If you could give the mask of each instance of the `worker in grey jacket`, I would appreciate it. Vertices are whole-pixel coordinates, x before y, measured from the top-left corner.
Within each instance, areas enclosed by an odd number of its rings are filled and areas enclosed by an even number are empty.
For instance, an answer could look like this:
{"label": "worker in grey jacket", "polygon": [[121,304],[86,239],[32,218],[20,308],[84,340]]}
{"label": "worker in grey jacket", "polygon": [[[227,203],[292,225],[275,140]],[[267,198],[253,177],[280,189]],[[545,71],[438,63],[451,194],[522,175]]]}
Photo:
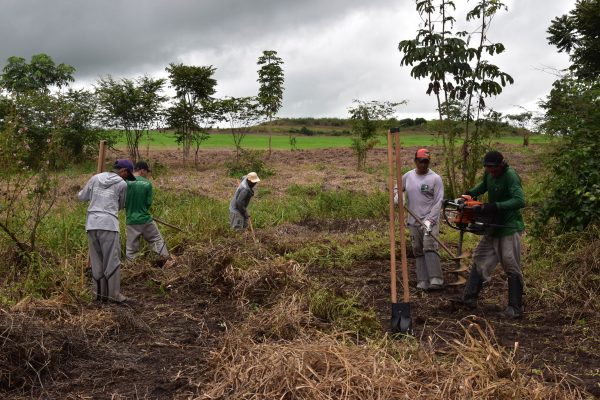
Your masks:
{"label": "worker in grey jacket", "polygon": [[78,194],[79,200],[90,202],[87,210],[86,227],[94,288],[97,300],[107,301],[108,300],[119,303],[125,303],[128,299],[120,293],[120,243],[118,211],[124,208],[126,199],[127,184],[124,180],[135,180],[133,173],[133,163],[126,159],[117,159],[113,166],[113,171],[100,173],[93,176]]}
{"label": "worker in grey jacket", "polygon": [[260,180],[258,176],[255,172],[251,172],[242,178],[242,180],[235,192],[230,204],[229,210],[230,214],[230,225],[233,230],[243,230],[247,229],[250,216],[247,210],[247,208],[251,199],[254,195],[254,187]]}
{"label": "worker in grey jacket", "polygon": [[415,168],[403,175],[402,180],[406,200],[405,205],[424,223],[423,227],[409,214],[407,218],[407,224],[409,229],[413,253],[416,259],[417,288],[424,290],[434,290],[441,289],[444,283],[437,242],[433,239],[432,235],[439,236],[439,217],[444,195],[444,187],[440,176],[429,168],[430,153],[427,149],[421,148],[415,154]]}

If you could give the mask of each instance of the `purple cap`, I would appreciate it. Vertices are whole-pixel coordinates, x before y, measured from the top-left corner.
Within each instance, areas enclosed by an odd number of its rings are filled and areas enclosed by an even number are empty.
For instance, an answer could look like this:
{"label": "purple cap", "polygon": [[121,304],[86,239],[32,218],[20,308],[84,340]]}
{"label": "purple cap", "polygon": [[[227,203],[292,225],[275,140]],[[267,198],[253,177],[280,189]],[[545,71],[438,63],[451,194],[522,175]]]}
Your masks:
{"label": "purple cap", "polygon": [[128,175],[127,180],[133,181],[137,180],[133,174],[134,165],[133,164],[129,159],[117,159],[113,165],[113,169],[119,169],[126,168],[128,172]]}

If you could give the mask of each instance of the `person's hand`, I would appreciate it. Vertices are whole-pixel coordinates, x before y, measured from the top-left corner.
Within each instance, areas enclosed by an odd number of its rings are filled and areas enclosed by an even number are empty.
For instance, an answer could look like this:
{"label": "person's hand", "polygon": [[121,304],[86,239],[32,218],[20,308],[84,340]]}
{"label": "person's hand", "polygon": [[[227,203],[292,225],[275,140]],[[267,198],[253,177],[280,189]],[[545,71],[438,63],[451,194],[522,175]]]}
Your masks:
{"label": "person's hand", "polygon": [[431,230],[432,222],[428,220],[425,220],[424,223],[425,235],[429,235],[431,232]]}
{"label": "person's hand", "polygon": [[474,207],[474,211],[486,214],[489,214],[497,212],[497,207],[496,203],[484,203],[484,204]]}

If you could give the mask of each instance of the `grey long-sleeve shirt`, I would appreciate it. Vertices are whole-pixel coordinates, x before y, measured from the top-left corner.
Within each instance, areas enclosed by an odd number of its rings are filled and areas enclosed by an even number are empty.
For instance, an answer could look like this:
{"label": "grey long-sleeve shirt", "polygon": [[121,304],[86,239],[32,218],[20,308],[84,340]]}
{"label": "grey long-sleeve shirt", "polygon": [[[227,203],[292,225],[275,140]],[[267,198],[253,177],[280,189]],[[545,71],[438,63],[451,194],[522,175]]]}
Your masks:
{"label": "grey long-sleeve shirt", "polygon": [[[423,221],[428,220],[435,224],[439,222],[440,212],[444,196],[444,187],[440,176],[430,169],[423,175],[417,174],[416,168],[403,175],[402,179],[405,196],[405,205]],[[408,225],[419,225],[411,215],[407,215],[407,221]],[[396,203],[397,201],[397,191],[396,193]]]}
{"label": "grey long-sleeve shirt", "polygon": [[87,211],[86,226],[86,231],[93,230],[119,231],[118,211],[124,208],[126,199],[127,183],[117,174],[113,172],[104,172],[95,175],[88,181],[83,189],[79,192],[78,197],[80,201],[90,201]]}
{"label": "grey long-sleeve shirt", "polygon": [[234,195],[230,203],[229,211],[234,212],[239,212],[244,218],[248,218],[247,208],[251,199],[254,194],[253,189],[249,186],[246,175],[242,179],[242,181],[236,190]]}

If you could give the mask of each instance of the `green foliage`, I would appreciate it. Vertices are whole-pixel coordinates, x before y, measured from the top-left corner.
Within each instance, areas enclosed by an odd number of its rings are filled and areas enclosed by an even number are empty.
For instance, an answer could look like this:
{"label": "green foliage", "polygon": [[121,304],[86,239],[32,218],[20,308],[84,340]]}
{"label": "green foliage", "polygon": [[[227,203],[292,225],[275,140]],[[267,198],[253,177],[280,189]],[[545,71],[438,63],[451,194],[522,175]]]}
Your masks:
{"label": "green foliage", "polygon": [[548,38],[549,43],[557,46],[560,52],[564,52],[569,54],[572,64],[569,69],[578,77],[587,80],[596,78],[600,72],[600,45],[598,38],[600,35],[600,0],[580,0],[576,2],[574,9],[570,11],[568,15],[563,15],[552,20],[551,24],[547,31],[550,35]]}
{"label": "green foliage", "polygon": [[368,151],[375,147],[379,141],[376,137],[379,131],[385,127],[390,125],[390,120],[396,111],[398,106],[405,103],[405,101],[396,103],[387,101],[382,102],[376,101],[367,101],[353,100],[354,106],[349,108],[350,122],[355,136],[352,140],[351,148],[357,156],[357,168],[363,171],[366,167],[366,159]]}
{"label": "green foliage", "polygon": [[241,143],[249,131],[250,127],[257,123],[261,118],[260,106],[256,98],[252,97],[242,97],[238,98],[232,97],[228,97],[218,101],[218,107],[222,111],[223,120],[229,125],[229,129],[232,136],[236,152],[236,157],[239,157],[242,150]]}
{"label": "green foliage", "polygon": [[208,130],[221,119],[221,114],[219,109],[211,96],[215,93],[215,87],[217,82],[213,77],[216,70],[213,66],[189,66],[171,63],[166,69],[172,84],[176,91],[176,103],[167,110],[167,122],[171,128],[175,128],[175,133],[178,143],[182,143],[184,159],[188,158],[192,142],[195,146],[195,165],[198,165],[198,155],[201,144],[210,137]]}
{"label": "green foliage", "polygon": [[282,104],[284,76],[283,70],[281,66],[283,62],[281,58],[277,56],[277,52],[273,50],[265,50],[257,63],[261,67],[258,71],[258,81],[260,84],[259,92],[257,98],[261,108],[268,120],[270,121],[280,108]]}
{"label": "green foliage", "polygon": [[30,63],[27,63],[25,59],[20,57],[9,57],[0,77],[0,86],[4,88],[13,95],[17,95],[29,92],[41,92],[47,94],[50,92],[50,87],[54,86],[61,88],[74,81],[73,75],[75,68],[66,64],[60,64],[56,65],[50,56],[42,53],[31,57]]}
{"label": "green foliage", "polygon": [[258,150],[243,150],[238,157],[236,157],[227,162],[226,165],[229,175],[233,177],[240,178],[250,172],[255,172],[262,178],[270,176],[274,174],[274,171],[266,165],[265,158],[265,152]]}
{"label": "green foliage", "polygon": [[160,94],[165,83],[165,79],[155,79],[145,76],[139,77],[134,80],[124,78],[118,81],[109,76],[97,80],[96,93],[98,101],[99,118],[104,125],[124,130],[126,136],[129,155],[134,162],[140,158],[139,143],[144,134],[149,135],[151,129],[161,116],[162,106],[166,98]]}
{"label": "green foliage", "polygon": [[[443,0],[416,0],[417,10],[424,22],[418,31],[415,39],[404,40],[399,43],[399,49],[403,54],[401,65],[413,66],[410,75],[416,79],[429,79],[426,93],[435,95],[440,120],[452,121],[449,134],[446,130],[440,132],[445,154],[452,154],[453,159],[445,165],[449,188],[448,194],[454,195],[474,185],[477,171],[472,169],[478,162],[481,154],[481,145],[486,139],[485,133],[480,130],[486,111],[486,98],[499,95],[507,84],[513,84],[513,78],[485,59],[485,55],[489,57],[502,53],[505,49],[503,44],[490,42],[488,35],[490,24],[496,14],[506,8],[502,2],[495,0],[478,0],[473,8],[466,13],[466,21],[477,25],[472,32],[455,30],[456,20],[452,15],[456,8],[453,1]],[[462,145],[460,150],[454,147],[458,142],[457,138],[462,138]],[[470,47],[471,42],[477,43],[476,47]]]}

